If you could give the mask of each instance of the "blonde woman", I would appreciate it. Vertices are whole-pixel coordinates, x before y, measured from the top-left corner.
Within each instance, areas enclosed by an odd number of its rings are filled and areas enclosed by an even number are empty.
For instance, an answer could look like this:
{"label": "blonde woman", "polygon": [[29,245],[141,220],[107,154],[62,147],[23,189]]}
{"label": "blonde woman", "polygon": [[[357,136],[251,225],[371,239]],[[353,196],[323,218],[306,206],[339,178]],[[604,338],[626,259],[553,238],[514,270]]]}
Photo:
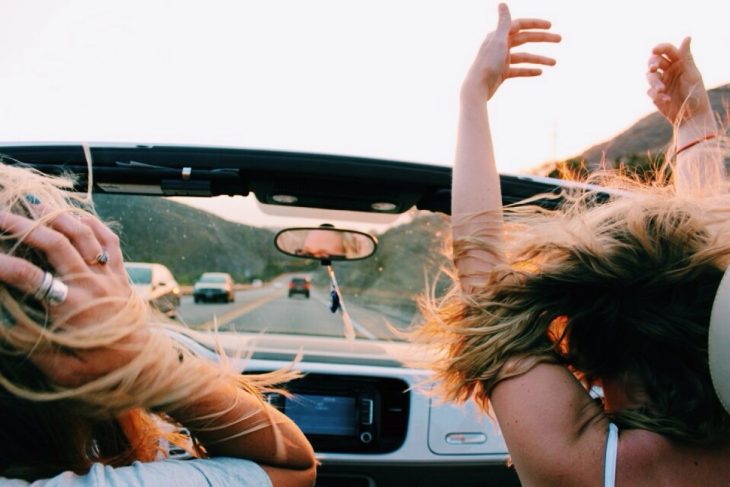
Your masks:
{"label": "blonde woman", "polygon": [[[50,178],[27,169],[0,165],[0,422],[0,481],[3,485],[72,486],[170,485],[183,486],[234,485],[312,486],[316,472],[313,450],[297,426],[261,399],[260,391],[285,376],[281,374],[257,379],[244,376],[199,358],[170,338],[169,332],[149,322],[147,305],[133,293],[126,274],[117,236],[90,213],[84,200],[70,191],[71,181]],[[181,424],[189,430],[196,443],[191,452],[202,458],[188,461],[162,459],[162,437],[184,445],[186,440],[160,432],[160,418]]]}
{"label": "blonde woman", "polygon": [[[487,112],[488,102],[505,79],[541,75],[541,69],[522,64],[554,66],[554,59],[515,50],[522,44],[560,42],[559,35],[549,32],[550,22],[537,19],[512,19],[506,5],[501,4],[497,29],[488,35],[463,83],[453,184],[452,223],[457,284],[445,298],[426,307],[428,321],[420,336],[447,355],[434,365],[446,398],[460,400],[473,396],[497,418],[522,485],[597,486],[697,485],[718,486],[730,483],[730,419],[713,388],[708,365],[708,327],[716,291],[730,261],[730,199],[723,190],[722,160],[717,151],[719,136],[700,75],[691,56],[688,39],[678,48],[668,44],[656,46],[649,60],[650,97],[675,126],[675,187],[634,188],[630,193],[596,206],[592,198],[573,197],[559,210],[549,211],[534,207],[502,209]],[[593,385],[602,387],[604,399],[595,401],[588,392]]]}

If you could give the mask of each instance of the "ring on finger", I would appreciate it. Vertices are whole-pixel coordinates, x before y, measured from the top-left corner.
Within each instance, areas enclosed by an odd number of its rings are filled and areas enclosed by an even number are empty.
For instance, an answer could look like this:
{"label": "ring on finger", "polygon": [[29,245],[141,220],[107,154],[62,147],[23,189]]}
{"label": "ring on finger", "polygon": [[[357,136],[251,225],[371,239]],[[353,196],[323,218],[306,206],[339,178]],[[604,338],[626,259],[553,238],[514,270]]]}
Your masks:
{"label": "ring on finger", "polygon": [[62,304],[66,301],[68,294],[68,286],[59,279],[53,277],[51,287],[48,292],[45,301],[51,306],[57,306]]}
{"label": "ring on finger", "polygon": [[101,265],[105,265],[108,263],[109,259],[109,255],[107,251],[103,250],[102,252],[95,257],[94,263]]}
{"label": "ring on finger", "polygon": [[38,288],[33,295],[35,299],[39,301],[43,301],[48,294],[52,286],[54,277],[48,272],[44,272],[41,283]]}
{"label": "ring on finger", "polygon": [[50,272],[44,272],[41,284],[34,294],[34,297],[39,301],[45,302],[50,306],[57,306],[62,304],[66,301],[68,294],[68,286],[59,279],[54,277]]}

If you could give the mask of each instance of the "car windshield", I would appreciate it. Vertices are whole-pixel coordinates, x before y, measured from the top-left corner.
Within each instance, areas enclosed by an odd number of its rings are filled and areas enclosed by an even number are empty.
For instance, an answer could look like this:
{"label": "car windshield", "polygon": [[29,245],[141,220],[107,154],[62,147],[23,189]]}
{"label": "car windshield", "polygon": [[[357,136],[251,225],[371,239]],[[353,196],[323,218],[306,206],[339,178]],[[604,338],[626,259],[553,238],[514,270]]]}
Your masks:
{"label": "car windshield", "polygon": [[226,282],[226,278],[222,275],[218,275],[204,274],[204,275],[200,277],[199,282],[204,283],[224,283]]}
{"label": "car windshield", "polygon": [[[321,261],[287,256],[275,249],[274,240],[277,232],[285,227],[317,226],[328,222],[339,228],[352,228],[370,233],[378,239],[378,248],[373,256],[364,260],[332,263],[342,296],[358,338],[400,340],[397,330],[404,331],[421,320],[415,300],[434,282],[440,290],[446,285],[438,273],[446,261],[443,254],[448,220],[444,215],[413,210],[403,215],[393,215],[373,221],[368,215],[342,211],[325,211],[330,220],[317,219],[323,210],[292,209],[292,217],[266,215],[253,197],[217,198],[168,198],[96,194],[95,199],[96,209],[104,220],[111,223],[120,236],[124,254],[129,261],[157,262],[169,268],[179,285],[182,298],[173,319],[196,330],[209,331],[215,326],[221,331],[280,333],[340,337],[344,335],[342,311],[331,312],[331,280]],[[212,267],[227,270],[235,282],[235,299],[228,302],[203,294],[193,299],[193,285],[197,282],[224,283],[225,275],[204,272]],[[150,268],[127,267],[134,283],[150,283]]]}
{"label": "car windshield", "polygon": [[151,283],[152,277],[152,271],[150,268],[131,266],[127,265],[126,270],[130,280],[133,284],[142,285],[147,285]]}
{"label": "car windshield", "polygon": [[[195,2],[119,2],[112,13],[103,1],[5,2],[1,70],[3,93],[0,140],[9,144],[107,142],[145,150],[158,145],[224,147],[334,155],[331,166],[313,168],[321,176],[337,176],[338,155],[415,162],[443,170],[453,162],[461,83],[489,26],[496,25],[495,5],[479,0],[459,2],[335,2],[324,0],[264,2],[216,2],[214,7]],[[157,184],[157,196],[130,196],[125,193],[156,193],[128,174],[108,185],[94,197],[97,211],[120,235],[126,261],[164,264],[175,280],[163,275],[151,297],[173,320],[195,329],[280,334],[343,336],[342,311],[332,312],[332,280],[319,261],[285,256],[274,248],[274,235],[283,228],[331,225],[370,233],[379,240],[375,255],[360,261],[331,263],[358,338],[401,339],[400,331],[419,325],[418,297],[442,293],[448,284],[441,270],[447,262],[448,218],[440,213],[404,208],[400,216],[278,206],[276,211],[262,207],[253,195],[209,197],[204,184],[219,185],[226,177],[226,154],[165,180],[166,192]],[[699,25],[693,47],[708,87],[727,83],[727,62],[706,61],[726,59],[730,36],[723,2],[697,0],[679,14],[655,23],[645,21],[669,9],[659,0],[631,3],[631,16],[621,2],[550,2],[526,0],[513,13],[553,19],[566,42],[545,50],[559,62],[536,83],[514,82],[489,106],[499,172],[509,174],[553,174],[557,167],[603,167],[604,162],[628,160],[647,165],[668,142],[672,130],[647,114],[654,111],[642,82],[651,43],[691,33],[687,25]],[[333,186],[310,188],[307,181],[283,175],[287,185],[346,198],[356,191]],[[376,192],[388,186],[391,175],[380,173],[375,164],[361,185]],[[234,286],[194,286],[208,272],[228,272]],[[152,173],[161,167],[135,158],[112,161],[107,169],[147,167]],[[149,286],[152,277],[150,268],[129,267],[131,281]],[[190,182],[199,197],[162,198],[174,194],[181,184]],[[614,133],[646,115],[632,134],[607,141]],[[293,277],[308,277],[310,289],[289,289]],[[160,164],[187,164],[184,153]],[[235,191],[214,194],[240,194],[254,189],[239,185]],[[533,194],[517,191],[510,203]],[[291,158],[282,165],[311,165]],[[65,152],[50,162],[65,165]],[[204,182],[196,176],[214,167]]]}

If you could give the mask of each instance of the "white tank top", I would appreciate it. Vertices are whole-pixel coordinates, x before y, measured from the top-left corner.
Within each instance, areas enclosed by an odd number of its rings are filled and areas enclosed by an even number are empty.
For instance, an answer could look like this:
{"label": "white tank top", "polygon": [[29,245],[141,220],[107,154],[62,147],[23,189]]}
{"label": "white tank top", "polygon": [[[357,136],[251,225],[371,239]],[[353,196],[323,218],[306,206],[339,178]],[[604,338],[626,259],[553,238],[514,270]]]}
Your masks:
{"label": "white tank top", "polygon": [[604,487],[614,487],[615,483],[618,447],[618,427],[613,423],[609,423],[609,425],[606,442],[606,447],[604,465]]}

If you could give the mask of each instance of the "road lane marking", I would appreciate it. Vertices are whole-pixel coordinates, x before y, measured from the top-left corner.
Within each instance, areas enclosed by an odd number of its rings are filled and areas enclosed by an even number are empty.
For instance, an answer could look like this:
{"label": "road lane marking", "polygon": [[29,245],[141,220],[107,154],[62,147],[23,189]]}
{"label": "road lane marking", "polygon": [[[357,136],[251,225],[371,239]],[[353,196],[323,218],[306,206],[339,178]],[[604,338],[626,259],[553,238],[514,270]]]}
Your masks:
{"label": "road lane marking", "polygon": [[[375,335],[362,325],[357,322],[350,313],[350,320],[352,323],[354,328],[363,335],[367,338],[372,339],[377,339],[377,336]],[[315,294],[314,297],[320,302],[326,306],[329,311],[330,304],[321,297]]]}
{"label": "road lane marking", "polygon": [[263,305],[280,297],[277,293],[272,293],[272,294],[264,296],[243,306],[230,311],[218,317],[216,317],[200,325],[194,327],[206,330],[212,330],[216,324],[220,328],[237,318],[246,314]]}

